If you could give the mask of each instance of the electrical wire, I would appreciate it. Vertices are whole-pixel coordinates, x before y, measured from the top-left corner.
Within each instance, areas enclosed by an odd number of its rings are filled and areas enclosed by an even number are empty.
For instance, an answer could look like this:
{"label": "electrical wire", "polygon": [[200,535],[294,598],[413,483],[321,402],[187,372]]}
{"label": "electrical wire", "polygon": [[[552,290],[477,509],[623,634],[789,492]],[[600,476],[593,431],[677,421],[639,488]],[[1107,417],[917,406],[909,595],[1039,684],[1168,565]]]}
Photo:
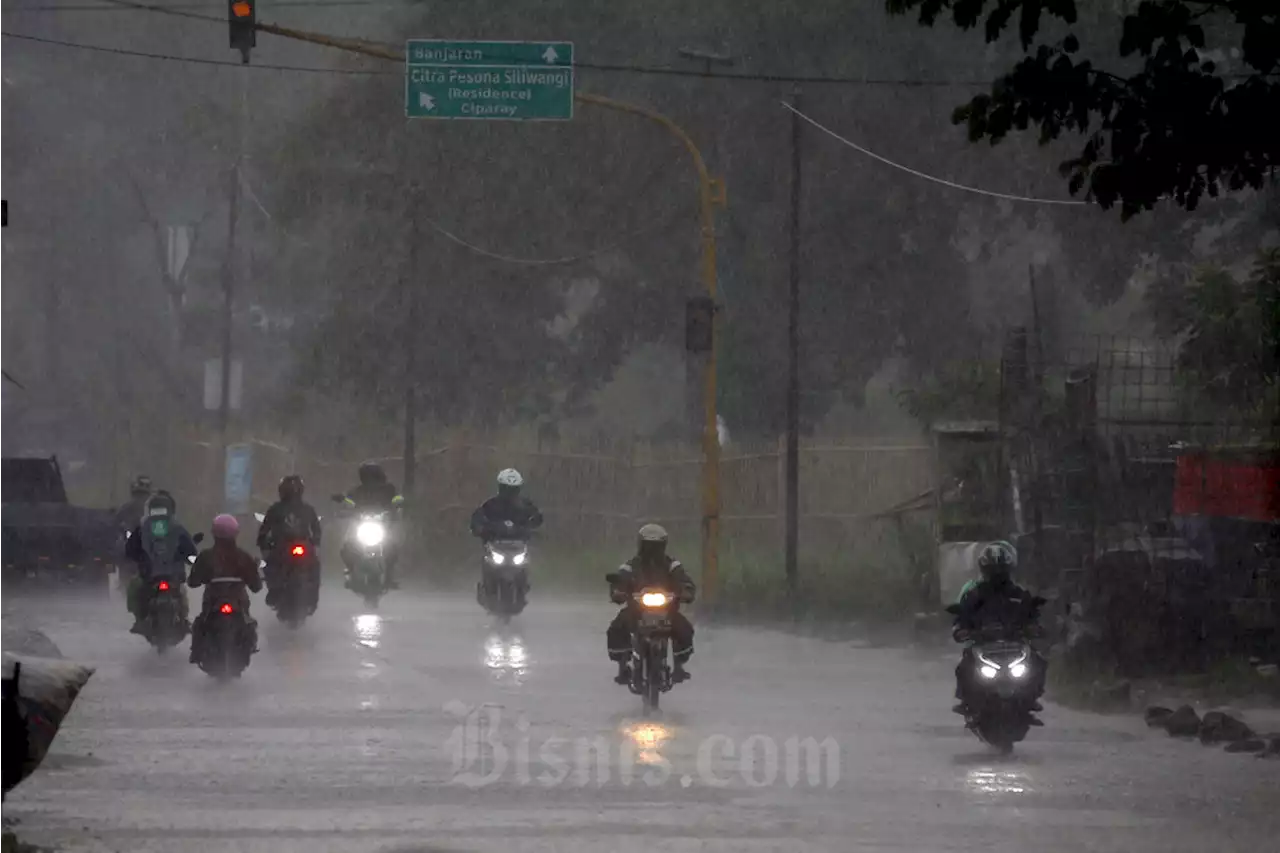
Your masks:
{"label": "electrical wire", "polygon": [[[380,7],[427,7],[419,0],[271,0],[271,8]],[[47,12],[109,12],[128,11],[127,7],[102,3],[88,4],[76,3],[64,4],[12,4],[3,6],[4,13]],[[184,2],[156,4],[158,8],[185,9],[218,9],[223,5],[215,0],[211,2]]]}
{"label": "electrical wire", "polygon": [[855,143],[807,115],[786,102],[780,102],[782,106],[809,124],[849,147],[884,164],[919,178],[939,184],[953,189],[999,199],[1020,202],[1051,205],[1072,206],[1087,206],[1089,202],[1073,199],[1051,199],[1018,195],[993,191],[961,184],[914,169],[889,159]]}
{"label": "electrical wire", "polygon": [[[748,73],[728,73],[678,68],[610,63],[579,62],[575,60],[572,68],[613,73],[626,73],[762,83],[825,84],[904,87],[917,88],[944,88],[989,86],[992,81],[972,80],[946,80],[919,78],[881,78],[862,76],[850,76],[840,77],[811,75]],[[100,8],[141,11],[190,19],[220,25],[226,25],[226,18],[186,10],[195,4],[156,5],[126,0],[103,0],[107,5]],[[258,29],[268,31],[273,25],[259,23]],[[538,62],[529,62],[530,67],[544,67]],[[156,56],[181,61],[181,57]],[[358,2],[358,0],[341,0],[341,2]],[[294,0],[300,4],[310,0]]]}
{"label": "electrical wire", "polygon": [[66,48],[155,60],[195,64],[278,71],[332,74],[354,76],[403,76],[401,71],[373,69],[348,69],[255,63],[247,66],[238,61],[224,60],[136,51],[128,49],[64,41],[25,34],[0,31],[2,37]]}
{"label": "electrical wire", "polygon": [[[575,61],[573,68],[599,71],[687,77],[710,77],[714,79],[762,83],[805,83],[880,86],[897,86],[910,88],[931,87],[961,87],[987,85],[984,81],[949,81],[918,79],[807,77],[782,75],[716,74],[706,75],[700,72],[656,67],[579,63]],[[162,61],[280,71],[365,76],[403,76],[403,70],[352,69],[256,63],[245,65],[238,61],[213,59],[135,50],[54,39],[23,33],[3,31],[0,36],[58,47]]]}

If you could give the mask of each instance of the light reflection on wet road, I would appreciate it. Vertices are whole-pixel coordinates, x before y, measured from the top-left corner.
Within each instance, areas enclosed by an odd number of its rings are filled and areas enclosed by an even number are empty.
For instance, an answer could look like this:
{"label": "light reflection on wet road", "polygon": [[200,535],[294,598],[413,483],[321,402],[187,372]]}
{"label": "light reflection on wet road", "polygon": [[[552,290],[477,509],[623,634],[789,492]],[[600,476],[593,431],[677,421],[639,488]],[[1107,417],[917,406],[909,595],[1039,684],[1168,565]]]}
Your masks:
{"label": "light reflection on wet road", "polygon": [[[1171,741],[1130,718],[1101,718],[1050,707],[1040,728],[1007,759],[996,758],[963,731],[949,711],[952,661],[940,653],[862,648],[764,631],[700,628],[693,680],[666,695],[660,718],[640,719],[638,698],[612,683],[602,635],[613,610],[606,602],[537,601],[508,625],[497,625],[468,600],[396,592],[371,613],[354,597],[329,585],[316,616],[296,632],[281,627],[256,599],[262,649],[241,680],[221,686],[186,663],[186,652],[159,657],[129,633],[122,603],[60,602],[27,608],[66,655],[99,665],[41,771],[8,798],[4,810],[26,840],[72,850],[181,851],[592,851],[935,850],[958,851],[1263,851],[1280,838],[1280,765]],[[22,602],[6,595],[4,619],[21,618]],[[836,779],[822,741],[836,745]]]}

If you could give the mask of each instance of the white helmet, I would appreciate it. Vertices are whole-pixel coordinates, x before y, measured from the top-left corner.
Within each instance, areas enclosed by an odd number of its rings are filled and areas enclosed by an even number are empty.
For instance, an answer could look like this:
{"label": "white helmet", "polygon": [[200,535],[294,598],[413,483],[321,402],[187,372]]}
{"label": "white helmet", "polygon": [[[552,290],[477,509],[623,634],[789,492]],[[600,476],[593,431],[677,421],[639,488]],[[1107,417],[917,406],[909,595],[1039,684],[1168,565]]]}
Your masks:
{"label": "white helmet", "polygon": [[664,543],[668,541],[668,534],[664,527],[657,524],[650,523],[641,527],[639,531],[639,540],[642,542],[662,542]]}
{"label": "white helmet", "polygon": [[524,481],[522,476],[515,468],[509,468],[501,471],[497,477],[497,481],[500,486],[513,487],[517,488],[522,486]]}

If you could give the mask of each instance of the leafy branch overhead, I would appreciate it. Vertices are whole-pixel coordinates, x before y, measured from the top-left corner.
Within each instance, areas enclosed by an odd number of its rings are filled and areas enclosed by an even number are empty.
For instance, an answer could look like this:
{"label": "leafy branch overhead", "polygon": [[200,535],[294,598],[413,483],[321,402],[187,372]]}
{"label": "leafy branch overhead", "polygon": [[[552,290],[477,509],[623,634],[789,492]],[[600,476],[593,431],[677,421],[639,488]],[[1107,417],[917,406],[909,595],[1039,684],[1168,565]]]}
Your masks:
{"label": "leafy branch overhead", "polygon": [[[1167,198],[1192,211],[1205,195],[1216,197],[1225,190],[1261,188],[1280,162],[1280,137],[1273,117],[1280,115],[1280,4],[1272,0],[1142,0],[1119,21],[1118,43],[1084,50],[1078,33],[1078,0],[885,0],[891,15],[918,11],[920,23],[930,27],[947,12],[957,27],[968,31],[982,23],[987,42],[996,42],[1016,19],[1023,57],[985,93],[954,110],[953,122],[967,125],[969,140],[998,143],[1012,131],[1037,127],[1042,144],[1072,133],[1084,137],[1078,154],[1059,165],[1073,195],[1083,190],[1106,209],[1118,204],[1125,220]],[[1081,53],[1102,57],[1114,49],[1120,61],[1101,67]],[[1042,35],[1042,28],[1061,36],[1050,41]]]}

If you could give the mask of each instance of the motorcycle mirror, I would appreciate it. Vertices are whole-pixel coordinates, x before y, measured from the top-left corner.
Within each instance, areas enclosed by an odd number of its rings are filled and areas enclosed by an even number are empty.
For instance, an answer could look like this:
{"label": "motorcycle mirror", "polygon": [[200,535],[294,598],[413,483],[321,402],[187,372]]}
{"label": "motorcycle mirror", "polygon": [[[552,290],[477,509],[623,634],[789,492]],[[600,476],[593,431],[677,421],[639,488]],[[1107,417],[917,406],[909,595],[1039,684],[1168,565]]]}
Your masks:
{"label": "motorcycle mirror", "polygon": [[1033,596],[1031,603],[1033,607],[1041,607],[1047,604],[1047,599],[1040,596]]}
{"label": "motorcycle mirror", "polygon": [[254,513],[254,519],[260,523],[264,522],[265,518],[265,515],[261,513]]}
{"label": "motorcycle mirror", "polygon": [[202,542],[205,538],[203,532],[197,532],[193,537],[193,543],[198,544]]}
{"label": "motorcycle mirror", "polygon": [[945,612],[952,615],[959,615],[961,611],[959,604],[953,604],[945,607]]}
{"label": "motorcycle mirror", "polygon": [[613,584],[618,583],[620,577],[618,573],[614,572],[605,575],[605,578],[608,583]]}
{"label": "motorcycle mirror", "polygon": [[197,559],[195,556],[188,556],[187,560],[190,564],[194,565]]}
{"label": "motorcycle mirror", "polygon": [[332,502],[342,504],[345,500],[345,495],[334,493],[331,497]]}

